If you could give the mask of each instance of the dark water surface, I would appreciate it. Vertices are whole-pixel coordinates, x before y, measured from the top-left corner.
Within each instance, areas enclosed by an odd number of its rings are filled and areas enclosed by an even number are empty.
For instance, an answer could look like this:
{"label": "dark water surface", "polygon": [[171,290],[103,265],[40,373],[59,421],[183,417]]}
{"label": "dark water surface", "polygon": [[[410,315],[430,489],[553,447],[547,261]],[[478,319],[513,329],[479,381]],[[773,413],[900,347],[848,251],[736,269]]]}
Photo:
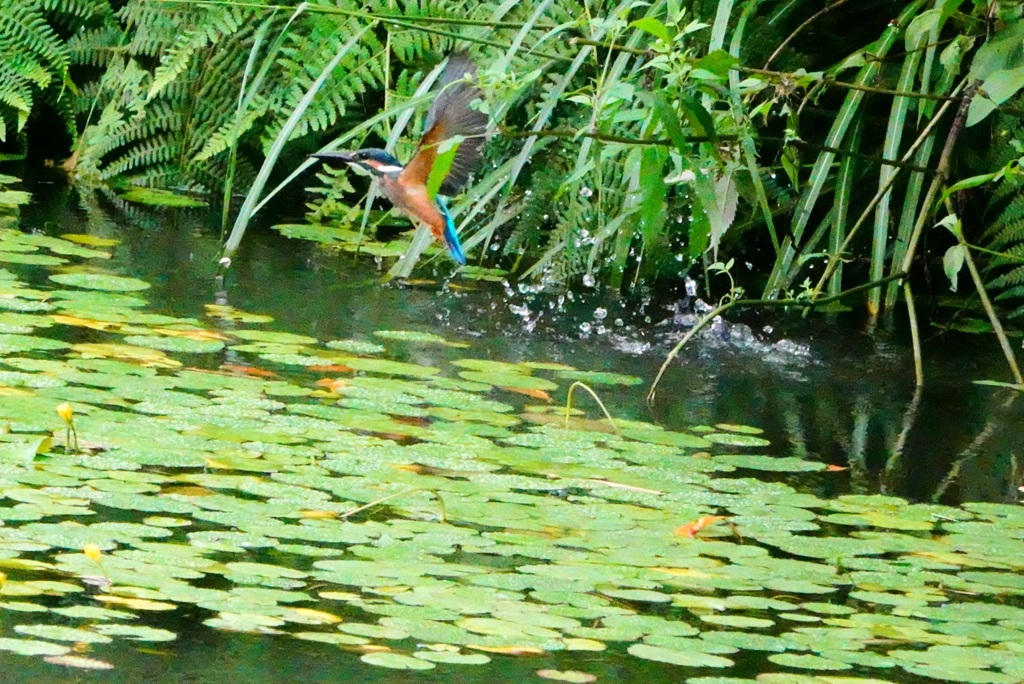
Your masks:
{"label": "dark water surface", "polygon": [[[23,210],[22,228],[53,234],[84,233],[121,240],[106,268],[153,283],[146,295],[151,311],[186,317],[201,317],[204,305],[216,303],[275,318],[267,328],[327,339],[349,338],[372,340],[375,329],[430,331],[470,345],[468,349],[409,346],[404,359],[427,365],[469,356],[504,361],[550,361],[642,377],[644,386],[597,388],[613,416],[651,421],[670,429],[727,423],[761,427],[772,444],[765,453],[806,458],[850,469],[842,472],[803,476],[796,482],[819,495],[883,492],[925,502],[1017,501],[1024,405],[1005,390],[973,384],[973,379],[1006,379],[1005,365],[994,340],[986,336],[964,340],[932,335],[925,348],[927,387],[915,405],[910,351],[906,340],[867,336],[843,321],[773,322],[774,331],[758,330],[752,338],[724,333],[696,340],[664,378],[653,409],[643,402],[647,388],[680,331],[657,322],[670,314],[593,296],[560,302],[557,295],[512,291],[492,283],[442,282],[451,271],[447,262],[436,262],[423,276],[436,282],[413,286],[384,285],[372,262],[254,227],[224,282],[214,279],[219,242],[215,215],[202,211],[152,211],[120,206],[102,196],[38,192],[39,201]],[[439,667],[431,672],[410,674],[373,668],[330,646],[284,638],[232,634],[211,629],[180,613],[151,622],[180,633],[177,641],[134,649],[121,642],[115,659],[109,647],[99,656],[116,661],[116,670],[94,673],[61,669],[36,659],[0,654],[0,682],[399,682],[411,677],[420,682],[501,682],[542,681],[533,673],[540,667],[589,670],[605,682],[682,681],[677,669],[631,658],[613,648],[603,653],[560,653],[535,659],[498,657],[488,666]],[[589,398],[579,395],[576,405],[596,419],[600,414]],[[750,676],[739,658],[731,676]],[[900,682],[926,681],[901,673]],[[564,387],[553,401],[564,402]]]}

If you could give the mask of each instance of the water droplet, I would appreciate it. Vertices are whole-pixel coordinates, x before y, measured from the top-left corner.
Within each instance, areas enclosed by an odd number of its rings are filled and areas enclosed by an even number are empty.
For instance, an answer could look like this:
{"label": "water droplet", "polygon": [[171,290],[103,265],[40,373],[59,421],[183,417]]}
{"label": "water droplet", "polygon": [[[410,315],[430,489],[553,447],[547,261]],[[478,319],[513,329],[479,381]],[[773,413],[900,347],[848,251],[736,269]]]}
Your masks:
{"label": "water droplet", "polygon": [[593,190],[590,188],[585,186],[579,192],[580,196],[586,198],[590,198],[593,194]]}
{"label": "water droplet", "polygon": [[607,315],[607,310],[603,308],[597,308],[594,312],[595,319],[599,320],[603,320]]}
{"label": "water droplet", "polygon": [[587,287],[595,287],[596,281],[593,275],[588,272],[583,278],[583,284]]}

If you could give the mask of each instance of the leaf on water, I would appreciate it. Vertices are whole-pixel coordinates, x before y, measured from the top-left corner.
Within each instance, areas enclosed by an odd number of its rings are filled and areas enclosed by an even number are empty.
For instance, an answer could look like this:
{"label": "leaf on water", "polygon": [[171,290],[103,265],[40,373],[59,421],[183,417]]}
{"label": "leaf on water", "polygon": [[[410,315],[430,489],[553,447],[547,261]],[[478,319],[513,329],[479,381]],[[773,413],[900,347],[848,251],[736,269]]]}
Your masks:
{"label": "leaf on water", "polygon": [[532,369],[524,364],[517,364],[486,359],[479,359],[469,358],[452,361],[452,365],[468,369],[468,370],[489,373],[530,373]]}
{"label": "leaf on water", "polygon": [[66,260],[59,257],[43,254],[16,252],[0,251],[0,262],[7,263],[13,263],[30,265],[49,266],[54,266],[66,263]]}
{"label": "leaf on water", "polygon": [[673,532],[674,535],[692,538],[696,537],[703,528],[722,520],[727,520],[729,516],[702,516],[696,520],[678,527]]}
{"label": "leaf on water", "polygon": [[441,650],[437,651],[418,651],[414,653],[414,657],[436,663],[440,663],[460,665],[482,665],[491,662],[491,658],[481,653],[470,654]]}
{"label": "leaf on water", "polygon": [[118,245],[121,241],[116,239],[84,234],[69,233],[60,235],[62,239],[81,244],[93,247],[106,247]]}
{"label": "leaf on water", "polygon": [[388,375],[394,375],[417,378],[428,378],[438,374],[441,369],[421,365],[382,359],[354,358],[346,362],[350,367],[358,371]]}
{"label": "leaf on water", "polygon": [[774,626],[774,622],[768,619],[737,615],[701,615],[700,619],[705,622],[725,626],[741,628],[756,629],[769,628]]}
{"label": "leaf on water", "polygon": [[501,388],[536,399],[550,403],[554,400],[547,391],[541,389],[522,387],[503,387]]}
{"label": "leaf on water", "polygon": [[560,370],[556,372],[556,376],[563,379],[576,381],[580,381],[588,385],[614,385],[633,386],[642,384],[644,380],[638,377],[603,371],[585,371],[572,369],[574,370]]}
{"label": "leaf on water", "polygon": [[13,630],[20,634],[58,641],[66,641],[82,643],[108,643],[112,641],[110,637],[90,630],[56,625],[48,625],[38,624],[36,625],[16,625]]}
{"label": "leaf on water", "polygon": [[733,446],[752,447],[765,447],[770,445],[770,441],[763,438],[751,434],[729,433],[724,432],[720,433],[709,433],[702,436],[712,443]]}
{"label": "leaf on water", "polygon": [[154,188],[135,187],[118,195],[122,200],[152,206],[193,208],[209,206],[207,202],[175,193],[169,190]]}
{"label": "leaf on water", "polygon": [[100,624],[95,627],[97,632],[110,636],[122,637],[137,641],[155,642],[160,641],[171,641],[176,639],[177,635],[173,632],[163,629],[141,626],[118,624]]}
{"label": "leaf on water", "polygon": [[134,278],[100,273],[74,272],[50,275],[48,279],[63,285],[68,285],[85,289],[118,292],[140,291],[150,288],[150,283]]}
{"label": "leaf on water", "polygon": [[170,611],[178,608],[175,604],[162,601],[113,595],[109,594],[99,594],[94,597],[95,600],[105,603],[119,605],[133,610],[146,611]]}
{"label": "leaf on water", "polygon": [[543,649],[532,646],[520,646],[516,645],[504,646],[492,646],[478,643],[474,644],[466,644],[467,648],[496,654],[514,656],[533,656],[542,655],[547,652]]}
{"label": "leaf on water", "polygon": [[765,431],[761,428],[745,425],[726,423],[719,423],[714,425],[715,428],[722,431],[753,435],[760,435]]}
{"label": "leaf on water", "polygon": [[231,333],[236,337],[256,342],[290,345],[306,345],[317,344],[318,340],[312,337],[285,332],[277,331],[245,330],[236,330]]}
{"label": "leaf on water", "polygon": [[799,669],[816,670],[845,670],[853,668],[850,664],[834,660],[811,654],[782,653],[769,656],[767,659],[776,664]]}
{"label": "leaf on water", "polygon": [[518,372],[463,371],[458,374],[463,379],[499,387],[515,391],[522,390],[537,390],[548,392],[558,389],[558,385],[552,381]]}
{"label": "leaf on water", "polygon": [[46,655],[43,660],[51,664],[86,670],[109,670],[114,668],[114,665],[108,662],[89,657],[74,655]]}
{"label": "leaf on water", "polygon": [[50,642],[27,639],[7,638],[0,638],[0,650],[27,656],[59,656],[69,652],[71,648]]}
{"label": "leaf on water", "polygon": [[641,643],[635,643],[627,648],[628,653],[642,659],[690,667],[698,667],[721,668],[730,667],[734,664],[732,660],[721,656],[698,652],[673,650],[673,649]]}
{"label": "leaf on water", "polygon": [[257,367],[235,364],[222,364],[219,368],[230,373],[250,377],[272,379],[280,377],[278,374],[272,371]]}
{"label": "leaf on water", "polygon": [[243,311],[227,305],[215,304],[206,304],[204,307],[208,316],[215,318],[243,323],[266,323],[274,321],[273,317],[261,314],[256,314]]}
{"label": "leaf on water", "polygon": [[169,357],[159,350],[117,343],[82,343],[72,345],[72,349],[84,358],[93,358],[116,359],[137,363],[147,367],[164,368],[176,368],[182,366],[181,362]]}
{"label": "leaf on water", "polygon": [[386,351],[385,347],[368,341],[352,340],[332,340],[325,343],[325,346],[331,349],[356,354],[378,354]]}
{"label": "leaf on water", "polygon": [[429,670],[435,667],[434,663],[418,658],[398,653],[388,651],[363,654],[359,659],[368,664],[392,669],[409,670]]}
{"label": "leaf on water", "polygon": [[[721,455],[712,457],[714,462],[726,464],[734,467],[773,472],[814,472],[826,470],[825,464],[815,461],[809,461],[794,457],[778,457],[759,455]],[[710,441],[715,435],[705,435]]]}
{"label": "leaf on water", "polygon": [[124,337],[124,344],[170,352],[187,353],[214,353],[223,349],[225,345],[221,341],[206,339],[193,339],[183,336],[137,335]]}
{"label": "leaf on water", "polygon": [[712,443],[702,437],[686,433],[655,429],[626,428],[622,430],[622,435],[639,442],[684,448],[705,449],[710,448]]}
{"label": "leaf on water", "polygon": [[601,594],[625,601],[629,601],[645,603],[668,603],[672,601],[672,595],[652,590],[634,589],[607,589],[601,591]]}
{"label": "leaf on water", "polygon": [[450,341],[439,335],[432,333],[415,331],[399,330],[380,330],[373,334],[384,339],[420,344],[432,344],[460,348],[466,348],[470,345],[460,342],[456,342]]}
{"label": "leaf on water", "polygon": [[539,677],[554,681],[568,682],[572,684],[588,684],[597,681],[597,677],[592,674],[575,670],[567,670],[563,671],[548,669],[536,671],[536,673]]}

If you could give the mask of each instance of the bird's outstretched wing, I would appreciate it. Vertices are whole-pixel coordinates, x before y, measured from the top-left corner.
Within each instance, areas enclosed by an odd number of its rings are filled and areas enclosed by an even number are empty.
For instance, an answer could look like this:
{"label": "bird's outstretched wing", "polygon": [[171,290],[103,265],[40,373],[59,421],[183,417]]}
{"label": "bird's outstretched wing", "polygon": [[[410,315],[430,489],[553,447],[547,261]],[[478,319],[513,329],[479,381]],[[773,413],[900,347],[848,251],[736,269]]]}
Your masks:
{"label": "bird's outstretched wing", "polygon": [[488,115],[469,106],[474,100],[483,99],[479,88],[469,80],[475,77],[476,67],[464,52],[451,54],[447,65],[439,80],[440,91],[428,111],[426,122],[426,132],[420,141],[417,151],[406,166],[402,175],[415,183],[426,183],[436,158],[438,145],[456,136],[463,136],[450,169],[440,188],[441,193],[450,195],[457,193],[466,182],[481,159],[488,123]]}

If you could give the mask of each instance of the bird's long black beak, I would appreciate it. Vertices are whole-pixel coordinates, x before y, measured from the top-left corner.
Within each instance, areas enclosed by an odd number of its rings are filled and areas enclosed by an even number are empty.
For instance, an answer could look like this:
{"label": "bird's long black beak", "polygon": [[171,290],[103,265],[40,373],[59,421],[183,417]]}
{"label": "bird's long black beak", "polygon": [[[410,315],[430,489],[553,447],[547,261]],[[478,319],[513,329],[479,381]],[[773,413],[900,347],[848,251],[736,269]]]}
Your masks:
{"label": "bird's long black beak", "polygon": [[322,152],[309,155],[313,158],[328,160],[337,160],[347,163],[351,163],[355,161],[353,153],[345,151],[330,151],[328,152]]}

